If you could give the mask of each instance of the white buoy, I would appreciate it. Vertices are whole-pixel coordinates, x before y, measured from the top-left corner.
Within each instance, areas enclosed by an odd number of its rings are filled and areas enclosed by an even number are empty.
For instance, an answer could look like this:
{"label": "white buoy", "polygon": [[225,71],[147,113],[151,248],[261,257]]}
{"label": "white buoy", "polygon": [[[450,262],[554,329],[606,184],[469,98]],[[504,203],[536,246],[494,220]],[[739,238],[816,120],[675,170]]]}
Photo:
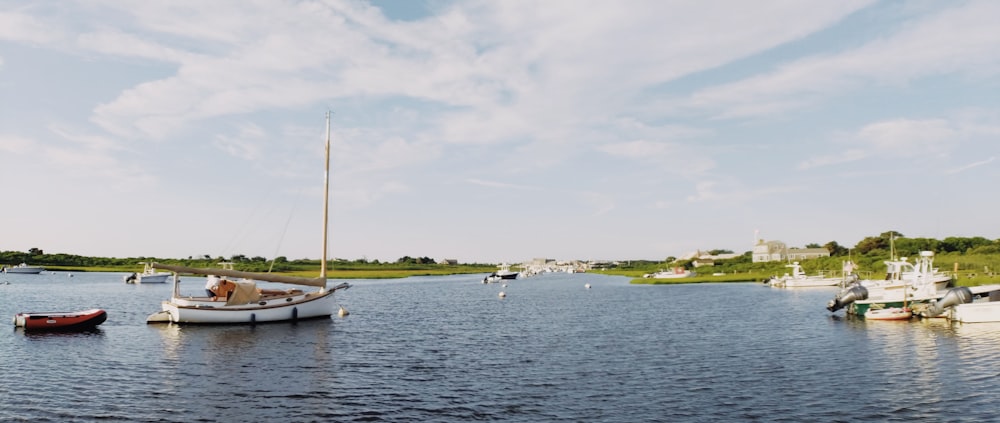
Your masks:
{"label": "white buoy", "polygon": [[501,298],[505,298],[506,295],[504,291],[500,291],[498,295]]}
{"label": "white buoy", "polygon": [[506,288],[508,285],[505,283],[504,282],[501,286],[503,287],[501,288]]}
{"label": "white buoy", "polygon": [[344,317],[350,314],[344,307],[340,306],[338,314],[339,317]]}
{"label": "white buoy", "polygon": [[588,282],[586,285],[585,283],[585,288],[588,289],[592,288],[591,287],[591,286]]}

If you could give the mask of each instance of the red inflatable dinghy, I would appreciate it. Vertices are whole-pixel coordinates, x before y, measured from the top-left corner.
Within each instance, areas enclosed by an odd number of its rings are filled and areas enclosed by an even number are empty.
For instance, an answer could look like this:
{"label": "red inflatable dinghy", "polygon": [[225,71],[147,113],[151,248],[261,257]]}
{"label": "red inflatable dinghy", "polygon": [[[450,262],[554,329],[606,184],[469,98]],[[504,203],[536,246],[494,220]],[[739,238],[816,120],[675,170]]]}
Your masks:
{"label": "red inflatable dinghy", "polygon": [[92,329],[106,320],[107,314],[103,309],[91,309],[75,312],[18,313],[13,317],[15,327],[22,327],[27,331],[68,331]]}

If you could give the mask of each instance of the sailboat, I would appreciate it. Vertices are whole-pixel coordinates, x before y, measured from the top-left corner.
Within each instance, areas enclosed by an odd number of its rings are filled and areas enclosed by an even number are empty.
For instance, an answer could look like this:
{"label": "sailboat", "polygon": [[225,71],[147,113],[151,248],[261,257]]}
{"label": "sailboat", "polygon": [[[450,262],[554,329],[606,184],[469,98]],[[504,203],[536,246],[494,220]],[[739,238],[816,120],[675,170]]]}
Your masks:
{"label": "sailboat", "polygon": [[[328,317],[334,312],[334,291],[350,288],[345,282],[328,289],[327,268],[330,134],[330,112],[326,116],[326,151],[324,181],[323,242],[320,275],[316,279],[273,274],[237,271],[230,268],[198,268],[152,263],[151,267],[173,272],[173,291],[170,299],[161,303],[162,310],[149,316],[146,323],[247,324],[288,321],[315,318]],[[180,291],[180,274],[191,274],[218,277],[239,278],[234,281],[222,279],[214,296],[181,296]],[[292,284],[319,288],[308,292],[301,289],[275,290],[257,289],[256,281]]]}

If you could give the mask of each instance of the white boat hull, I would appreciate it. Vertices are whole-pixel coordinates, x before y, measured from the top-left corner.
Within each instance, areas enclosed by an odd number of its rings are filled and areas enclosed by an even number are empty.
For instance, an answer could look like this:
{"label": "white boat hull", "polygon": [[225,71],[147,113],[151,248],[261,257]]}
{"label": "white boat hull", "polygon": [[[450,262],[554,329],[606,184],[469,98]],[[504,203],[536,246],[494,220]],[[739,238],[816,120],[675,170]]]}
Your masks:
{"label": "white boat hull", "polygon": [[897,308],[876,309],[870,309],[864,313],[865,320],[909,320],[912,318],[913,314],[911,310],[907,308]]}
{"label": "white boat hull", "polygon": [[136,280],[138,284],[159,283],[166,283],[168,280],[168,278],[173,275],[169,273],[158,273],[154,274],[139,274]]}
{"label": "white boat hull", "polygon": [[39,274],[45,269],[40,267],[13,267],[4,269],[4,272],[10,274]]}
{"label": "white boat hull", "polygon": [[957,305],[952,308],[948,316],[951,320],[963,323],[975,323],[1000,322],[1000,301],[985,302],[962,304]]}
{"label": "white boat hull", "polygon": [[775,279],[770,282],[770,286],[775,287],[793,288],[816,287],[823,287],[836,286],[840,285],[844,280],[840,278],[818,278],[809,277],[805,278],[781,278]]}
{"label": "white boat hull", "polygon": [[158,322],[167,321],[176,323],[227,324],[239,324],[290,321],[331,316],[334,311],[334,290],[289,296],[283,296],[259,301],[252,304],[234,305],[226,305],[225,301],[211,301],[207,299],[175,298],[162,303],[162,313],[156,313],[148,318],[146,322]]}

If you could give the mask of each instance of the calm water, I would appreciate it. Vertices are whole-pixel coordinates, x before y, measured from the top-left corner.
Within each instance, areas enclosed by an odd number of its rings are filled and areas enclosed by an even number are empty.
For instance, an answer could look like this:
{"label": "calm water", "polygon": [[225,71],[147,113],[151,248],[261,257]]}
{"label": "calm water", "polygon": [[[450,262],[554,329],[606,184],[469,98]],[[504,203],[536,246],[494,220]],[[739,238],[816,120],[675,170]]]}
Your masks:
{"label": "calm water", "polygon": [[[1000,326],[992,324],[952,325],[944,321],[866,322],[828,313],[823,306],[835,293],[833,289],[777,290],[754,283],[632,287],[625,278],[585,274],[553,274],[509,282],[506,299],[498,298],[499,284],[481,285],[482,275],[413,278],[387,281],[358,281],[337,300],[353,314],[346,317],[251,327],[146,325],[145,320],[169,294],[170,285],[126,285],[114,272],[40,275],[0,275],[0,317],[7,319],[8,333],[0,336],[0,421],[62,422],[75,421],[457,421],[480,420],[521,421],[980,421],[996,419],[996,402],[1000,395]],[[26,334],[9,323],[15,312],[77,310],[94,307],[106,308],[109,320],[91,334]],[[182,283],[184,293],[202,290],[201,279],[191,278]]]}

